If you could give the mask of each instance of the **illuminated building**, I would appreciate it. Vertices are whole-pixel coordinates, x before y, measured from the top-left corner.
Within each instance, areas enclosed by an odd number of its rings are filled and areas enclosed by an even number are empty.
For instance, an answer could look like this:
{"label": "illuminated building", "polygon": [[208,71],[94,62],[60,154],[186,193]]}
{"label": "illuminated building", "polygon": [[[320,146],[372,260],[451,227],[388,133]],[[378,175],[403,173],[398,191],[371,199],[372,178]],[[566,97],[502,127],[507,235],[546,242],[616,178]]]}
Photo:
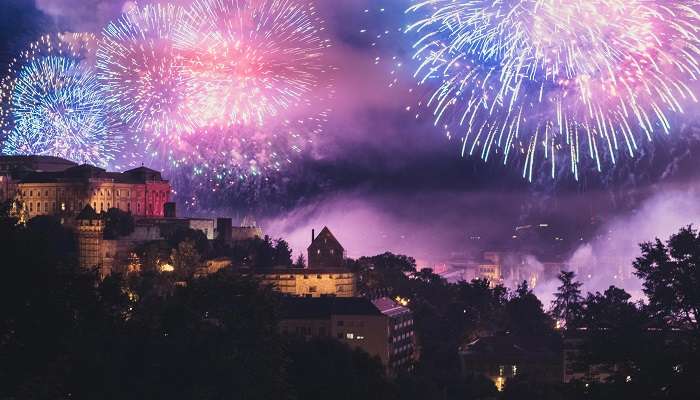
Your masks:
{"label": "illuminated building", "polygon": [[402,371],[411,371],[418,357],[414,327],[413,315],[410,309],[398,303],[391,299],[384,297],[372,301],[375,307],[388,318],[388,350],[389,354],[388,359],[388,366],[390,370],[395,372]]}
{"label": "illuminated building", "polygon": [[503,390],[510,379],[517,377],[524,377],[531,382],[556,383],[561,382],[562,360],[561,353],[555,349],[548,348],[544,345],[537,345],[530,341],[525,340],[509,334],[501,334],[493,336],[482,337],[464,346],[459,353],[463,375],[474,376],[484,376],[490,379],[499,391]]}
{"label": "illuminated building", "polygon": [[344,249],[326,226],[317,237],[312,234],[312,242],[308,248],[309,259],[308,268],[301,269],[284,267],[274,268],[256,272],[257,276],[266,284],[272,285],[284,294],[296,296],[311,297],[333,296],[342,297],[354,297],[356,293],[356,278],[354,273],[345,267]]}
{"label": "illuminated building", "polygon": [[169,182],[163,179],[160,172],[144,167],[140,167],[123,172],[108,172],[103,169],[88,165],[76,165],[68,161],[53,157],[26,156],[2,156],[0,160],[0,172],[1,184],[0,201],[17,200],[29,218],[41,215],[53,215],[65,218],[74,218],[89,204],[98,215],[114,207],[138,217],[164,217],[164,205],[170,201],[171,189]]}
{"label": "illuminated building", "polygon": [[272,285],[280,292],[287,295],[309,297],[335,296],[340,297],[354,297],[356,293],[356,285],[355,274],[349,270],[344,268],[311,269],[309,268],[301,269],[289,268],[281,268],[266,270],[255,274],[265,284]]}
{"label": "illuminated building", "polygon": [[327,227],[324,227],[316,237],[313,230],[311,243],[307,249],[308,255],[308,266],[313,269],[336,268],[344,266],[344,259],[345,251],[343,247]]}
{"label": "illuminated building", "polygon": [[[377,356],[390,374],[402,369],[411,369],[415,352],[404,350],[400,354],[394,351],[404,342],[408,343],[413,340],[412,317],[403,310],[394,309],[386,303],[389,314],[382,311],[376,304],[365,298],[337,298],[333,297],[311,298],[295,298],[291,297],[283,299],[280,325],[280,329],[283,334],[297,335],[305,338],[322,337],[333,338],[355,348],[361,349],[373,356]],[[395,325],[400,321],[407,324],[399,329]],[[411,340],[396,340],[405,336]]]}

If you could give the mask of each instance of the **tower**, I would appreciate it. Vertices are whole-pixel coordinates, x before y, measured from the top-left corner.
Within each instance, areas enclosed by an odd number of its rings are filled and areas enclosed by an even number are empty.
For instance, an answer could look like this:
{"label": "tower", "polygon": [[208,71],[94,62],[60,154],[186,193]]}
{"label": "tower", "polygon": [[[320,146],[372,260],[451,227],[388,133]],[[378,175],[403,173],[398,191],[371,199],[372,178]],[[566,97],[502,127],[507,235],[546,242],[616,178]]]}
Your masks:
{"label": "tower", "polygon": [[318,269],[339,268],[344,267],[344,249],[327,227],[324,227],[318,236],[312,237],[312,242],[308,248],[308,267],[312,269]]}
{"label": "tower", "polygon": [[79,266],[82,268],[87,268],[102,267],[101,252],[101,247],[103,239],[104,227],[104,221],[98,213],[88,204],[79,214],[76,218],[76,222],[78,229],[78,238]]}

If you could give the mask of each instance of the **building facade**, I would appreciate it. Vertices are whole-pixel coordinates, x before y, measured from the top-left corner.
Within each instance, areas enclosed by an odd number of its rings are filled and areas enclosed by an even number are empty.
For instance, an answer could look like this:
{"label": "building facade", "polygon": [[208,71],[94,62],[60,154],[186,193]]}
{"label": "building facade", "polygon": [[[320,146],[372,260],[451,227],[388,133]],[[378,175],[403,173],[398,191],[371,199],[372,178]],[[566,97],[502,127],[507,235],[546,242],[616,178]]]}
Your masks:
{"label": "building facade", "polygon": [[76,165],[68,161],[52,157],[31,156],[27,157],[7,156],[0,158],[0,201],[16,200],[27,218],[43,215],[52,215],[64,217],[76,217],[88,204],[99,214],[113,207],[132,214],[136,217],[164,217],[164,205],[170,201],[171,189],[169,182],[163,179],[160,172],[141,167],[122,172],[108,172],[103,169],[88,165]]}
{"label": "building facade", "polygon": [[415,336],[413,315],[410,309],[400,304],[389,298],[384,297],[372,301],[375,307],[388,318],[388,354],[387,361],[389,369],[394,372],[402,371],[409,372],[413,370],[414,365],[418,358],[417,342]]}
{"label": "building facade", "polygon": [[325,296],[346,297],[354,297],[356,294],[356,283],[355,274],[348,270],[342,268],[328,269],[308,269],[280,268],[256,273],[256,276],[261,279],[264,284],[274,286],[277,290],[286,295],[306,297],[321,297]]}
{"label": "building facade", "polygon": [[307,259],[309,268],[314,269],[339,268],[344,266],[345,251],[343,247],[327,227],[324,227],[316,237],[312,230],[312,241],[307,249],[308,257]]}
{"label": "building facade", "polygon": [[389,367],[389,351],[388,320],[387,316],[381,313],[369,300],[362,298],[340,298],[326,297],[324,298],[285,298],[282,305],[282,315],[280,323],[280,329],[283,334],[291,334],[307,338],[318,337],[329,337],[344,343],[354,348],[359,348],[374,356],[378,357],[385,366]]}

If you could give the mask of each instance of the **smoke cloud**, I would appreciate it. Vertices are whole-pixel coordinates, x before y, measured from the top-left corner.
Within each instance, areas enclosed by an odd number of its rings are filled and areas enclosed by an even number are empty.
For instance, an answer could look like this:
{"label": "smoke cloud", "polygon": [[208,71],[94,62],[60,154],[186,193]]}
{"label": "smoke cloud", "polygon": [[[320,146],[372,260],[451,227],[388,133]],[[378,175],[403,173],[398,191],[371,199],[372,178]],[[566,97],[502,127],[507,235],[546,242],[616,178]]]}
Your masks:
{"label": "smoke cloud", "polygon": [[[694,184],[676,188],[659,186],[655,187],[654,194],[633,211],[624,215],[613,218],[603,225],[594,238],[576,248],[567,262],[570,269],[576,272],[580,281],[584,283],[583,288],[584,292],[604,291],[611,285],[621,287],[630,293],[635,300],[644,300],[641,282],[633,273],[632,263],[640,254],[639,243],[652,241],[658,238],[665,241],[681,228],[692,224],[697,227],[700,222],[700,186]],[[552,296],[559,284],[558,280],[550,280],[539,284],[534,291],[547,307],[551,301]]]}

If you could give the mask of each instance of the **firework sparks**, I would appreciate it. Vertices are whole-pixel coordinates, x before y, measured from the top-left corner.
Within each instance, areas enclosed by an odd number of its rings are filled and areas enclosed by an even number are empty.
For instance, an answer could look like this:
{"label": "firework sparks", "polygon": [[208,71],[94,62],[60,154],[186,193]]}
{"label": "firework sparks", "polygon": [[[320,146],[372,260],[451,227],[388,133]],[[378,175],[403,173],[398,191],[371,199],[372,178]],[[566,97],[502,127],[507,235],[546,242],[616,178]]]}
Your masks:
{"label": "firework sparks", "polygon": [[662,2],[650,0],[524,0],[501,2],[486,0],[420,0],[406,11],[414,20],[405,31],[416,36],[413,58],[419,62],[414,75],[420,84],[436,87],[426,102],[433,111],[435,125],[443,126],[452,136],[456,130],[462,139],[462,154],[478,155],[486,160],[494,153],[501,153],[505,164],[514,152],[520,154],[524,177],[532,179],[533,170],[540,159],[547,160],[554,175],[560,159],[567,159],[571,172],[578,178],[580,162],[591,159],[599,171],[606,160],[614,164],[623,152],[633,157],[642,141],[651,140],[657,132],[669,133],[672,117],[683,112],[684,104],[697,101],[691,85],[700,72],[700,38],[698,34],[700,3],[694,0]]}
{"label": "firework sparks", "polygon": [[150,5],[142,8],[134,7],[104,29],[97,53],[97,65],[100,80],[106,94],[106,102],[110,110],[136,133],[135,139],[141,150],[159,157],[166,157],[178,150],[184,136],[193,134],[196,126],[187,107],[187,98],[192,95],[193,86],[184,72],[184,56],[174,47],[174,38],[186,22],[184,8],[172,5]]}
{"label": "firework sparks", "polygon": [[44,36],[32,45],[10,64],[8,75],[3,79],[0,100],[2,104],[3,154],[34,154],[58,156],[79,162],[105,166],[112,160],[122,144],[121,138],[115,131],[104,107],[100,92],[100,87],[92,62],[95,37],[88,34]]}
{"label": "firework sparks", "polygon": [[193,5],[188,15],[190,21],[178,35],[178,47],[188,54],[187,73],[195,86],[190,104],[196,120],[202,126],[262,125],[266,118],[277,116],[301,104],[308,104],[310,95],[319,85],[319,78],[328,68],[323,59],[324,51],[331,45],[327,39],[322,38],[323,22],[317,15],[314,6],[287,0],[198,0]]}

